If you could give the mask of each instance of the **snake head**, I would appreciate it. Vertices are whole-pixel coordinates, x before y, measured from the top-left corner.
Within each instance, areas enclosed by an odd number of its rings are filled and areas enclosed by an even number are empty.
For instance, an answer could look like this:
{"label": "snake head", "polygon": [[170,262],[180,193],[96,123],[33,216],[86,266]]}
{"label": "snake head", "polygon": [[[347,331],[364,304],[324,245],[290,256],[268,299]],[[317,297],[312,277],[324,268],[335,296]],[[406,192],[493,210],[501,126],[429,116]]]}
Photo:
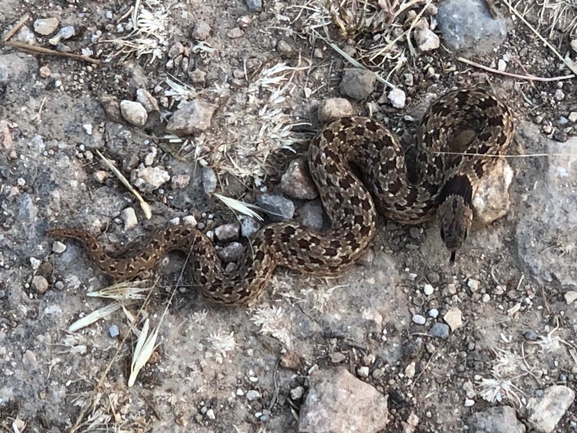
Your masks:
{"label": "snake head", "polygon": [[441,237],[446,247],[451,253],[450,261],[452,264],[455,260],[456,253],[462,246],[467,237],[469,231],[471,227],[473,218],[473,211],[470,205],[466,203],[465,199],[459,195],[450,195],[442,202],[437,211],[437,218]]}

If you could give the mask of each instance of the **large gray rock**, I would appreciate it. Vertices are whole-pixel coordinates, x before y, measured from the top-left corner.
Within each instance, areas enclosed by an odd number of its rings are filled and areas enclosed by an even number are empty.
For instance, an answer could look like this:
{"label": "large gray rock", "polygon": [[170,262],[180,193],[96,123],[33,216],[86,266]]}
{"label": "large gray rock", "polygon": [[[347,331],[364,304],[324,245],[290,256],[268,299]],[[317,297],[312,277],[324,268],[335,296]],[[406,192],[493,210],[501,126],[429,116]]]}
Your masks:
{"label": "large gray rock", "polygon": [[485,0],[445,0],[438,7],[437,19],[438,25],[444,37],[444,45],[450,49],[468,55],[477,55],[490,53],[505,40],[507,33],[507,24],[504,18],[493,19]]}
{"label": "large gray rock", "polygon": [[536,432],[543,433],[552,433],[557,425],[567,410],[571,405],[575,398],[575,392],[571,389],[565,386],[554,385],[546,389],[541,397],[529,400],[529,407],[528,420],[530,425]]}
{"label": "large gray rock", "polygon": [[310,387],[305,402],[300,411],[299,428],[299,433],[351,433],[355,432],[370,433],[384,429],[388,422],[389,415],[388,411],[387,398],[370,385],[361,381],[352,375],[344,368],[315,371],[310,378]]}
{"label": "large gray rock", "polygon": [[475,413],[468,418],[469,429],[468,431],[472,433],[523,433],[527,430],[525,427],[517,418],[515,409],[509,406],[501,406],[497,407],[492,407],[484,411]]}
{"label": "large gray rock", "polygon": [[523,205],[523,211],[519,212],[516,238],[519,257],[529,271],[543,284],[556,280],[566,287],[577,287],[577,268],[575,264],[575,244],[574,229],[577,225],[577,194],[575,188],[577,181],[577,164],[575,163],[577,151],[577,137],[573,137],[564,143],[554,142],[544,137],[535,125],[523,124],[518,130],[518,139],[530,153],[542,152],[544,148],[551,155],[546,158],[540,158],[534,161],[539,170],[537,177],[527,180],[528,193]]}

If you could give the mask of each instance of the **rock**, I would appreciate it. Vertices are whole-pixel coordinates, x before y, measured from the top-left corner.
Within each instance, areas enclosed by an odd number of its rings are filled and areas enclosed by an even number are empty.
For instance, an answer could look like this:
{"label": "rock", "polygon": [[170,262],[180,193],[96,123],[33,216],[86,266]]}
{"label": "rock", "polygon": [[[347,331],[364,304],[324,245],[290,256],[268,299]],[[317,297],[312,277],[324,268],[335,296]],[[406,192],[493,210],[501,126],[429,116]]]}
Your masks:
{"label": "rock", "polygon": [[285,173],[282,175],[280,185],[281,189],[285,194],[294,198],[310,200],[315,198],[318,196],[318,192],[309,172],[307,163],[305,159],[298,159],[291,162]]}
{"label": "rock", "polygon": [[340,93],[355,100],[362,100],[367,98],[373,91],[376,80],[376,76],[373,72],[363,69],[352,68],[348,69],[345,69],[340,85]]}
{"label": "rock", "polygon": [[324,212],[320,200],[317,200],[305,203],[299,210],[299,214],[298,221],[304,225],[316,231],[321,231],[323,227],[324,221]]}
{"label": "rock", "polygon": [[572,389],[565,386],[555,385],[546,389],[541,397],[529,399],[528,408],[528,421],[530,425],[536,432],[543,433],[549,433],[554,431],[556,426],[575,399],[575,393]]}
{"label": "rock", "polygon": [[208,196],[212,196],[212,195],[216,189],[217,183],[217,177],[215,171],[210,167],[204,167],[202,170],[202,176],[203,190]]}
{"label": "rock", "polygon": [[573,303],[577,300],[577,291],[569,291],[564,294],[565,302],[569,305]]}
{"label": "rock", "polygon": [[131,178],[133,185],[143,192],[152,192],[156,190],[161,186],[170,180],[170,176],[167,171],[158,167],[144,167],[132,171]]}
{"label": "rock", "polygon": [[179,109],[172,115],[167,124],[166,129],[169,133],[176,135],[187,135],[196,134],[208,130],[211,126],[212,117],[217,106],[201,100],[197,100],[181,105]]}
{"label": "rock", "polygon": [[281,53],[286,55],[290,54],[293,50],[292,46],[287,42],[286,41],[281,39],[277,43],[277,50]]}
{"label": "rock", "polygon": [[237,240],[239,236],[240,226],[238,223],[228,223],[230,224],[225,224],[215,228],[214,232],[217,239],[222,242],[228,242],[233,240]]}
{"label": "rock", "polygon": [[194,85],[195,84],[204,85],[206,81],[206,72],[203,71],[199,69],[195,69],[195,70],[189,72],[188,75]]}
{"label": "rock", "polygon": [[245,0],[249,11],[254,12],[260,12],[262,9],[262,0]]}
{"label": "rock", "polygon": [[120,108],[120,103],[119,99],[115,96],[107,94],[103,94],[99,99],[99,101],[107,117],[114,122],[118,123],[122,123],[123,119]]}
{"label": "rock", "polygon": [[240,28],[236,27],[227,32],[227,37],[231,39],[237,39],[243,36],[244,34],[244,33]]}
{"label": "rock", "polygon": [[66,244],[63,243],[59,241],[54,241],[52,245],[52,251],[55,253],[60,254],[66,251]]}
{"label": "rock", "polygon": [[186,225],[190,226],[195,227],[197,226],[197,222],[196,218],[192,215],[188,215],[184,217],[183,218],[183,224]]}
{"label": "rock", "polygon": [[241,235],[248,238],[252,236],[257,233],[260,228],[261,228],[262,224],[256,220],[250,217],[243,217],[241,221]]}
{"label": "rock", "polygon": [[295,211],[295,206],[292,201],[282,196],[265,194],[258,197],[256,201],[258,206],[269,215],[269,219],[272,221],[286,221],[292,219]]}
{"label": "rock", "polygon": [[313,373],[310,378],[310,387],[304,403],[300,411],[298,429],[299,433],[323,433],[352,432],[375,433],[385,428],[389,420],[389,416],[386,397],[381,394],[374,388],[356,378],[343,368],[338,369],[318,370]]}
{"label": "rock", "polygon": [[329,354],[329,359],[331,363],[335,364],[339,364],[345,361],[346,359],[346,355],[340,352],[336,352]]}
{"label": "rock", "polygon": [[109,334],[111,338],[117,338],[120,333],[118,328],[117,325],[111,325],[109,328]]}
{"label": "rock", "polygon": [[218,255],[221,260],[225,262],[237,262],[242,256],[244,252],[244,247],[241,243],[237,242],[233,242],[218,251]]}
{"label": "rock", "polygon": [[523,433],[527,430],[525,427],[517,418],[515,409],[509,406],[499,406],[497,407],[492,407],[482,412],[475,413],[468,418],[469,431],[477,433]]}
{"label": "rock", "polygon": [[452,332],[455,331],[463,326],[462,318],[462,314],[460,309],[456,307],[451,307],[448,311],[443,317],[444,321],[448,324]]}
{"label": "rock", "polygon": [[425,284],[423,291],[426,296],[430,296],[434,293],[434,289],[433,286],[429,284]]}
{"label": "rock", "polygon": [[145,88],[141,88],[136,90],[136,98],[139,103],[143,106],[148,113],[155,112],[160,112],[157,100]]}
{"label": "rock", "polygon": [[424,325],[426,323],[426,319],[424,316],[417,314],[416,314],[412,317],[412,321],[416,324],[420,325]]}
{"label": "rock", "polygon": [[202,21],[198,21],[195,25],[192,32],[192,38],[199,41],[203,41],[209,38],[211,30],[211,29],[210,25],[206,22]]}
{"label": "rock", "polygon": [[31,29],[27,26],[23,25],[20,29],[16,34],[14,38],[15,41],[30,45],[36,45],[37,41],[35,36]]}
{"label": "rock", "polygon": [[429,28],[427,21],[421,20],[416,26],[413,34],[418,47],[422,51],[431,51],[439,48],[440,44],[440,40],[438,36]]}
{"label": "rock", "polygon": [[512,169],[504,159],[500,159],[491,167],[486,171],[480,181],[473,200],[474,219],[472,229],[475,230],[482,228],[488,225],[499,218],[503,217],[508,212],[510,205],[510,199],[508,191],[512,181],[514,173]]}
{"label": "rock", "polygon": [[247,400],[252,401],[256,400],[261,398],[261,394],[258,391],[254,390],[249,390],[246,394],[246,396]]}
{"label": "rock", "polygon": [[387,96],[393,107],[396,108],[400,109],[405,107],[406,100],[406,96],[405,92],[401,89],[397,88],[395,88],[391,90]]}
{"label": "rock", "polygon": [[32,281],[32,285],[36,291],[37,292],[41,294],[45,293],[48,289],[49,288],[49,284],[45,277],[44,277],[40,275],[37,275],[33,277]]}
{"label": "rock", "polygon": [[187,187],[189,185],[190,181],[190,175],[182,174],[180,175],[176,175],[171,178],[171,185],[173,189],[183,189]]}
{"label": "rock", "polygon": [[123,118],[128,122],[133,125],[141,127],[145,125],[148,118],[147,112],[143,105],[138,102],[127,100],[122,100],[120,103],[120,111]]}
{"label": "rock", "polygon": [[577,122],[577,112],[573,111],[569,113],[568,119],[569,121],[574,123]]}
{"label": "rock", "polygon": [[503,18],[493,19],[485,0],[445,0],[438,7],[438,12],[436,17],[439,28],[444,38],[444,45],[453,50],[471,56],[493,53],[495,49],[505,40],[507,33],[507,21]]}
{"label": "rock", "polygon": [[294,401],[299,400],[304,394],[304,389],[302,386],[298,386],[295,388],[291,389],[290,394],[291,399]]}
{"label": "rock", "polygon": [[134,228],[138,225],[138,220],[134,208],[130,207],[123,209],[122,211],[120,215],[120,216],[124,223],[124,230],[126,231],[130,230]]}
{"label": "rock", "polygon": [[349,100],[342,98],[331,98],[321,102],[318,109],[318,118],[321,123],[328,123],[339,118],[343,117],[352,116],[356,114],[352,105]]}
{"label": "rock", "polygon": [[40,35],[47,36],[53,33],[57,29],[59,22],[57,18],[42,18],[34,21],[34,31]]}
{"label": "rock", "polygon": [[431,328],[428,333],[435,338],[446,339],[448,338],[450,334],[448,325],[443,323],[435,323]]}
{"label": "rock", "polygon": [[302,357],[295,351],[288,350],[280,356],[280,365],[284,368],[296,371],[303,367],[304,361]]}
{"label": "rock", "polygon": [[534,186],[523,202],[523,211],[518,216],[516,231],[516,239],[518,255],[523,266],[542,284],[547,284],[553,281],[567,287],[577,288],[577,268],[575,264],[575,254],[574,227],[577,227],[577,203],[574,186],[577,182],[577,165],[574,157],[568,155],[577,155],[577,137],[571,137],[566,143],[559,143],[549,140],[541,134],[538,127],[527,122],[518,127],[517,138],[523,141],[530,152],[538,152],[545,148],[552,155],[543,159],[538,171],[531,183]]}

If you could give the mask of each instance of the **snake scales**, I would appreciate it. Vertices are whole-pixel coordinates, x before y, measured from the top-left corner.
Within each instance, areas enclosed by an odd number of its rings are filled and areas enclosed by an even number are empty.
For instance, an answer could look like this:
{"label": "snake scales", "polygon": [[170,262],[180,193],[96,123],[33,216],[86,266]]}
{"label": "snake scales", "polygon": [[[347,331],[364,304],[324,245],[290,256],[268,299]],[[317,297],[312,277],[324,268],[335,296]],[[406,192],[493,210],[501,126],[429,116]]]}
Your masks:
{"label": "snake scales", "polygon": [[[451,261],[464,241],[472,222],[471,202],[479,180],[489,166],[498,160],[493,156],[503,154],[513,138],[513,124],[511,112],[504,104],[485,90],[473,88],[452,91],[434,102],[428,109],[418,130],[416,143],[420,180],[409,183],[403,152],[397,138],[387,129],[370,118],[358,117],[345,117],[328,124],[310,143],[308,157],[310,171],[331,224],[329,231],[320,233],[293,222],[276,223],[264,227],[254,236],[235,270],[226,274],[211,242],[199,229],[183,226],[173,226],[158,232],[142,250],[129,258],[117,259],[108,255],[93,235],[83,230],[62,228],[48,231],[51,236],[78,239],[84,243],[91,258],[104,273],[121,280],[132,278],[153,267],[171,250],[181,250],[190,254],[187,269],[188,283],[199,288],[204,296],[219,304],[236,305],[247,303],[261,293],[277,266],[317,275],[334,275],[355,262],[371,243],[376,231],[377,210],[386,217],[401,223],[416,224],[432,218],[436,212],[442,239],[451,253]],[[362,181],[351,172],[349,164],[357,165],[362,173]],[[473,153],[481,156],[442,154],[437,151]]]}

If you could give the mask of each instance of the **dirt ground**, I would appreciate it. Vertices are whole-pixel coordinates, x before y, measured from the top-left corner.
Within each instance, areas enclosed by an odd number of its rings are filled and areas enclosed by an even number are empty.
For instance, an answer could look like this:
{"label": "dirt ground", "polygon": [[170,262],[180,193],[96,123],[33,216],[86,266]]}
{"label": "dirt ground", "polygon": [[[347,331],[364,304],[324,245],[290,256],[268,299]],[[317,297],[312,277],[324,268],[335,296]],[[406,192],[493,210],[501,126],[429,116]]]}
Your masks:
{"label": "dirt ground", "polygon": [[[177,281],[185,258],[172,254],[164,263],[149,301],[134,303],[77,332],[68,332],[69,325],[111,301],[85,296],[112,283],[94,267],[78,242],[65,241],[65,252],[56,252],[45,230],[59,226],[87,228],[112,247],[138,240],[175,219],[193,215],[206,231],[237,219],[233,212],[215,197],[207,197],[202,186],[202,166],[211,165],[218,176],[217,192],[252,204],[263,190],[278,192],[278,181],[291,159],[306,152],[307,141],[318,127],[317,112],[321,100],[339,95],[339,81],[347,62],[328,45],[370,47],[372,35],[360,29],[345,37],[318,2],[267,1],[261,12],[250,13],[243,1],[206,0],[140,5],[161,15],[166,29],[156,29],[156,45],[136,59],[131,45],[119,45],[118,38],[133,42],[144,35],[129,36],[130,2],[40,1],[3,0],[0,26],[3,35],[28,13],[30,30],[37,18],[56,17],[60,27],[73,24],[77,34],[64,42],[71,52],[100,60],[101,64],[57,56],[30,54],[6,45],[0,49],[0,250],[0,430],[33,432],[90,431],[296,432],[302,397],[293,390],[306,387],[309,372],[339,364],[389,396],[390,432],[403,431],[403,423],[414,413],[419,420],[416,432],[463,432],[470,415],[499,402],[514,406],[522,419],[526,401],[552,383],[577,388],[577,303],[570,300],[577,287],[576,255],[577,227],[576,113],[575,80],[533,81],[512,78],[466,65],[445,49],[412,54],[401,37],[393,54],[373,70],[406,92],[405,108],[396,110],[382,95],[389,92],[381,83],[366,101],[353,103],[359,114],[372,114],[386,123],[408,146],[424,109],[432,98],[452,88],[477,84],[493,90],[514,109],[518,133],[510,154],[537,156],[509,159],[515,173],[510,191],[511,207],[506,216],[470,236],[455,266],[450,266],[434,223],[412,228],[381,220],[371,263],[352,268],[336,279],[312,278],[278,269],[265,294],[250,307],[217,308]],[[506,55],[510,72],[549,78],[570,74],[559,59],[518,19],[512,19],[507,41],[490,54],[474,60],[494,67]],[[96,151],[115,161],[126,176],[147,158],[172,176],[189,175],[191,181],[180,190],[169,183],[143,196],[152,206],[152,219],[146,220],[134,196],[107,170]],[[577,7],[568,5],[561,24],[554,3],[526,1],[516,5],[526,18],[563,56],[573,57],[570,22],[577,16]],[[179,101],[199,97],[217,106],[210,129],[195,138],[170,142],[164,138],[164,115],[174,111]],[[160,102],[160,117],[141,128],[108,120],[100,102],[105,94],[132,101],[143,87]],[[149,317],[152,328],[160,324],[156,350],[132,387],[126,386],[137,338],[129,320],[138,314]],[[429,328],[457,309],[464,322],[445,339],[431,338]],[[559,432],[576,431],[577,415],[572,407],[557,426]],[[133,206],[140,224],[125,231],[121,211]],[[190,37],[201,20],[211,29],[203,43]],[[51,48],[47,37],[35,33],[36,46]],[[292,370],[280,364],[292,357],[299,360]],[[117,327],[120,335],[111,338],[111,326]],[[417,324],[414,316],[424,316],[426,324]],[[475,387],[475,397],[467,397],[468,388]],[[180,41],[184,54],[173,46]],[[251,145],[255,155],[245,157]]]}

